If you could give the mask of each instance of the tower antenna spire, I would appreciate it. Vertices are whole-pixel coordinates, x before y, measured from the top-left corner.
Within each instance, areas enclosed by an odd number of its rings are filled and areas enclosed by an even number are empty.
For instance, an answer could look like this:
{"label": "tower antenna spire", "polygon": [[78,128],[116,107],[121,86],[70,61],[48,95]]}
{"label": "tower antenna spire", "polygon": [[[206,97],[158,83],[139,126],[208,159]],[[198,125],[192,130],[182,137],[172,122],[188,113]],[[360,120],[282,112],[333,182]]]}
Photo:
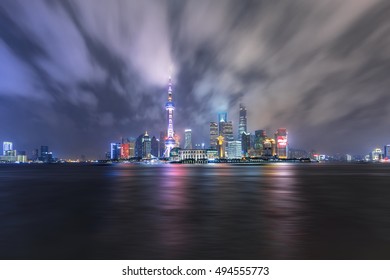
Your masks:
{"label": "tower antenna spire", "polygon": [[172,86],[172,80],[171,75],[172,71],[170,68],[169,72],[168,91],[168,100],[165,107],[166,107],[168,122],[167,134],[167,138],[165,142],[165,148],[164,157],[169,158],[170,156],[170,152],[175,146],[176,142],[174,138],[173,121],[173,112],[175,108],[175,106],[172,97],[173,93]]}

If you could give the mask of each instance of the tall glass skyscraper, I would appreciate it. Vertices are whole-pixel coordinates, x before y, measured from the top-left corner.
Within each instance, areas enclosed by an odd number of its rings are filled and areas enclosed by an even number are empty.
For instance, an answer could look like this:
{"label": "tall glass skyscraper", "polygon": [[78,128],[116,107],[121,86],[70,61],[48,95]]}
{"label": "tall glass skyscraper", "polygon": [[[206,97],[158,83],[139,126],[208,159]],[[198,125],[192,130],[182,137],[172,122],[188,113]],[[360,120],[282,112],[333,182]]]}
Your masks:
{"label": "tall glass skyscraper", "polygon": [[218,113],[218,125],[219,135],[222,135],[223,129],[222,130],[222,126],[226,121],[227,123],[227,112],[220,112],[222,113]]}
{"label": "tall glass skyscraper", "polygon": [[192,130],[190,129],[186,129],[185,132],[185,142],[184,149],[192,149]]}
{"label": "tall glass skyscraper", "polygon": [[222,135],[224,138],[226,143],[227,142],[234,141],[233,126],[232,122],[230,121],[226,122],[222,122],[221,124],[221,128],[220,135]]}
{"label": "tall glass skyscraper", "polygon": [[146,131],[142,139],[142,157],[145,158],[150,158],[151,156],[151,139],[147,132]]}
{"label": "tall glass skyscraper", "polygon": [[246,109],[243,104],[240,104],[239,119],[238,135],[238,139],[241,140],[242,134],[242,133],[247,132],[247,113]]}
{"label": "tall glass skyscraper", "polygon": [[218,133],[218,126],[217,122],[210,122],[210,148],[212,149],[216,149],[217,147],[217,138],[219,134]]}

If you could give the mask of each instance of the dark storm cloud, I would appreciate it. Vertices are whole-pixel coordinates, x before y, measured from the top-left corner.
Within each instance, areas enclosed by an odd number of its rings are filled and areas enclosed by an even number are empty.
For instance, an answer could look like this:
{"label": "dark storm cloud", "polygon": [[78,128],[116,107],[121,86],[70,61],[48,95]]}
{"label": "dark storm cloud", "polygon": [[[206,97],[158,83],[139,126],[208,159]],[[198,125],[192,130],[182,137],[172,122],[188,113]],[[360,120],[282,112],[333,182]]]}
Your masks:
{"label": "dark storm cloud", "polygon": [[168,70],[173,67],[174,95],[176,106],[176,128],[179,133],[188,126],[193,129],[196,142],[207,142],[208,122],[215,120],[217,111],[227,110],[237,129],[238,103],[242,102],[247,105],[250,130],[268,128],[270,135],[277,127],[288,127],[293,146],[325,151],[364,152],[376,145],[386,144],[390,137],[386,125],[390,116],[389,88],[390,60],[390,5],[388,1],[368,0],[224,1],[120,1],[2,1],[0,5],[0,117],[7,120],[0,130],[0,140],[11,140],[28,149],[48,143],[62,155],[80,155],[101,156],[108,147],[108,143],[121,137],[136,136],[146,130],[156,135],[165,127],[164,107]]}

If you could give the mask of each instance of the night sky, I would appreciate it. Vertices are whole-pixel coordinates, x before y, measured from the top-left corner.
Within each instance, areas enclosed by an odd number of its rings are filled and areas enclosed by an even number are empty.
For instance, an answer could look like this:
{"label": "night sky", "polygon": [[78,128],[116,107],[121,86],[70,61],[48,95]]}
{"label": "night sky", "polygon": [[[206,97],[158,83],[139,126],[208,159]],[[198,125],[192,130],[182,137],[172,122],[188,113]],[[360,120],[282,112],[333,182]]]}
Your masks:
{"label": "night sky", "polygon": [[170,66],[173,70],[175,113],[175,130],[183,137],[184,128],[193,128],[193,143],[208,142],[209,121],[216,121],[218,112],[226,110],[237,135],[239,102],[247,106],[249,132],[265,128],[270,136],[278,127],[287,127],[291,147],[328,153],[366,154],[376,146],[382,147],[390,141],[390,0],[262,0],[246,1],[238,0],[114,1],[83,0],[79,1],[0,0],[0,141],[12,141],[16,150],[25,150],[30,154],[33,148],[48,145],[57,157],[77,157],[83,154],[90,158],[102,158],[113,141],[119,142],[121,137],[138,136],[146,130],[152,135],[159,136],[159,131],[166,130],[167,123],[164,105],[167,98],[167,83]]}

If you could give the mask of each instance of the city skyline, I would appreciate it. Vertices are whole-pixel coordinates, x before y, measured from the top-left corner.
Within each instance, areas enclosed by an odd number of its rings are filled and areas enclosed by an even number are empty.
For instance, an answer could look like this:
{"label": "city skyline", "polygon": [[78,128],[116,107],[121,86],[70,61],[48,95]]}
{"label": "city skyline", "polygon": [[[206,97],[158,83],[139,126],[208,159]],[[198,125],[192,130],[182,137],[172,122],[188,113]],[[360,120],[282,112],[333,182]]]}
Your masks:
{"label": "city skyline", "polygon": [[136,136],[146,131],[157,137],[166,125],[166,113],[164,109],[169,68],[173,66],[173,90],[175,94],[175,129],[184,142],[184,129],[192,128],[192,143],[208,142],[211,122],[216,122],[218,112],[227,112],[229,121],[233,121],[233,134],[236,139],[239,122],[239,103],[245,104],[248,119],[247,130],[253,134],[257,130],[265,130],[271,135],[280,127],[288,128],[290,145],[295,148],[314,149],[330,154],[339,153],[364,154],[390,143],[390,133],[386,123],[390,115],[387,74],[390,68],[387,38],[389,34],[385,19],[389,17],[390,4],[385,1],[329,1],[319,6],[315,1],[303,0],[298,5],[281,2],[277,4],[250,1],[217,3],[210,1],[158,1],[128,1],[122,5],[114,1],[98,6],[88,2],[61,1],[24,3],[20,1],[3,1],[0,5],[0,59],[4,62],[0,66],[0,117],[4,120],[0,129],[0,142],[8,141],[28,152],[46,144],[60,157],[77,157],[100,158],[107,149],[107,144],[125,137]]}

